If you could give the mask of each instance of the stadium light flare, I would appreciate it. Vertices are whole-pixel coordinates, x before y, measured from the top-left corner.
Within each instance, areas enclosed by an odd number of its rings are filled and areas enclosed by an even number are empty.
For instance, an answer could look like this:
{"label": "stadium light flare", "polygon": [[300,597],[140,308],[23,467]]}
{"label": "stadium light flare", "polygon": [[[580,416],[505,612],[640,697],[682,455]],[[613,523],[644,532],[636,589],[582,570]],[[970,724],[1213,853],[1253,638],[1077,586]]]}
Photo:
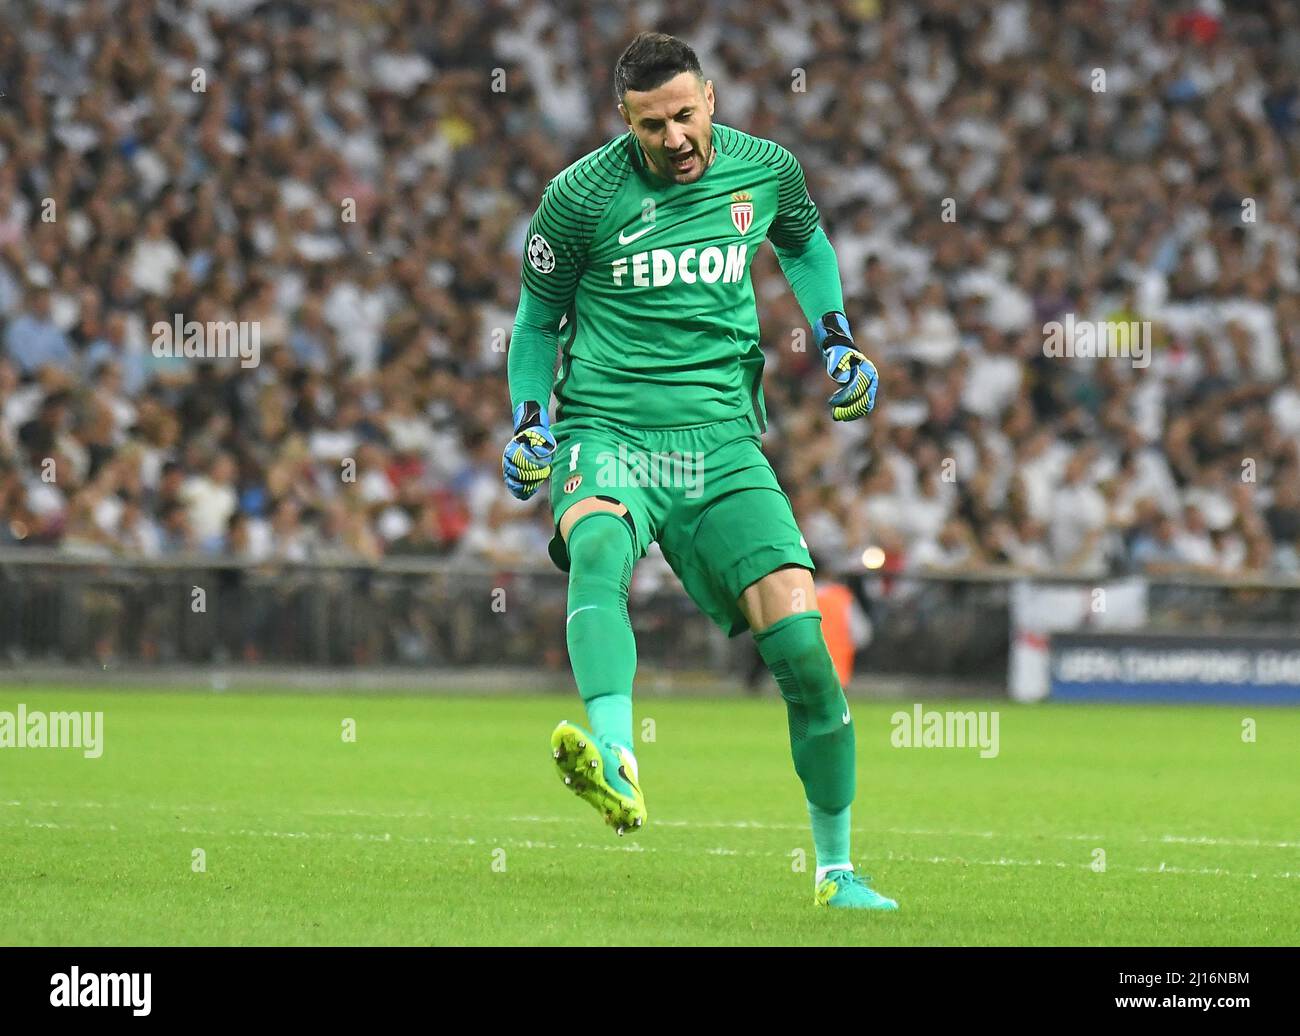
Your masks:
{"label": "stadium light flare", "polygon": [[864,567],[870,570],[875,570],[882,567],[886,559],[885,551],[880,546],[870,546],[863,551],[861,558],[862,563]]}

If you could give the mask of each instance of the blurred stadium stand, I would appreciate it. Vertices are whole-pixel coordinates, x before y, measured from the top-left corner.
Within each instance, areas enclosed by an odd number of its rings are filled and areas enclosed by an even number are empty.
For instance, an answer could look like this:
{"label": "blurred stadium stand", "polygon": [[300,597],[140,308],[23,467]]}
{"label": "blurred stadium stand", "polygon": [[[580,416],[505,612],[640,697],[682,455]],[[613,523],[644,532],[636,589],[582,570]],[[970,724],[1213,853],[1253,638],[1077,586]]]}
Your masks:
{"label": "blurred stadium stand", "polygon": [[[562,573],[541,569],[509,570],[474,564],[387,559],[371,564],[313,561],[294,563],[163,559],[131,562],[79,560],[37,549],[0,555],[0,664],[40,674],[58,667],[81,667],[100,672],[192,669],[203,673],[261,666],[388,673],[401,679],[401,670],[428,674],[432,686],[457,687],[466,670],[535,670],[536,683],[561,688],[570,682],[562,637],[566,584]],[[875,677],[942,679],[945,693],[1001,693],[1006,684],[1012,628],[1010,578],[1005,573],[846,575],[872,623],[871,642],[860,652],[856,690],[876,694]],[[642,673],[658,674],[662,689],[694,684],[738,686],[750,665],[748,637],[732,641],[703,620],[674,581],[637,586],[631,609]],[[1186,577],[1147,579],[1147,631],[1292,635],[1300,628],[1300,588],[1286,579]],[[1091,582],[1055,579],[1089,594]]]}
{"label": "blurred stadium stand", "polygon": [[[769,250],[754,262],[771,424],[765,443],[814,551],[866,582],[875,632],[865,671],[998,677],[1006,671],[1008,579],[1031,574],[1087,581],[1131,573],[1151,579],[1153,626],[1296,629],[1300,579],[1300,8],[1293,0],[1128,2],[985,0],[596,4],[195,0],[6,0],[0,17],[0,662],[457,666],[544,660],[563,670],[563,578],[546,562],[547,502],[514,502],[500,484],[499,451],[510,430],[504,347],[513,320],[523,231],[549,176],[624,129],[610,96],[612,61],[635,31],[652,25],[691,41],[718,90],[717,120],[785,143],[800,159],[840,260],[850,320],[882,372],[882,403],[870,421],[835,427],[825,416],[826,379],[814,356],[793,346],[804,321]],[[734,671],[737,652],[688,605],[656,553],[637,569],[635,619],[645,664]],[[149,328],[176,315],[259,323],[259,366],[155,358]],[[1069,313],[1086,320],[1150,320],[1155,332],[1151,365],[1045,356],[1042,326]],[[855,562],[869,546],[883,549],[884,569],[867,573]],[[193,587],[206,591],[207,613],[192,611]]]}

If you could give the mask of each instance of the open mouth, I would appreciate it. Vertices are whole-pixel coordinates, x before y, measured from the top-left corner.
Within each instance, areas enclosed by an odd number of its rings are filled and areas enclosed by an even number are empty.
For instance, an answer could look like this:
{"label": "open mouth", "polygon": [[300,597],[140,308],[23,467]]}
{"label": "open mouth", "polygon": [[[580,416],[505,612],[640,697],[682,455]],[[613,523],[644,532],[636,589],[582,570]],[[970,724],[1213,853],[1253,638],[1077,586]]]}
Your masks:
{"label": "open mouth", "polygon": [[689,172],[694,165],[695,155],[693,149],[679,156],[670,156],[670,161],[675,171],[679,173]]}

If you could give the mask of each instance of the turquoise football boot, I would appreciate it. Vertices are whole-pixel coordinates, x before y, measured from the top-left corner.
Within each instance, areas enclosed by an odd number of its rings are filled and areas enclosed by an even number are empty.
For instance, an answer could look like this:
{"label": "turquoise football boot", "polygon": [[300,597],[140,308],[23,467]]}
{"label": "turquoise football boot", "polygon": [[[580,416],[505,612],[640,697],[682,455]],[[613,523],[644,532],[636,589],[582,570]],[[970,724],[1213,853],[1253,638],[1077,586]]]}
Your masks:
{"label": "turquoise football boot", "polygon": [[645,803],[640,787],[635,758],[627,748],[599,741],[596,737],[577,725],[564,721],[555,728],[551,738],[552,753],[558,771],[566,786],[581,798],[591,804],[620,836],[626,832],[642,828],[647,818]]}
{"label": "turquoise football boot", "polygon": [[816,886],[815,895],[816,905],[840,908],[891,911],[899,909],[897,902],[881,895],[869,887],[870,877],[860,877],[851,870],[843,869],[828,872]]}

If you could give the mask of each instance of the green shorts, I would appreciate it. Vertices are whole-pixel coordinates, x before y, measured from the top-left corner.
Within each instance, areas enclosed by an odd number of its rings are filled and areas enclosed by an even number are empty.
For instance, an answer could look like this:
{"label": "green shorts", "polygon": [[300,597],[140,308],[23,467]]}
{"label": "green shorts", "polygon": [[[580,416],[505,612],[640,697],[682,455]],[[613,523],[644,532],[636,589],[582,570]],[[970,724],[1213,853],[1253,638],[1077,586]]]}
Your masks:
{"label": "green shorts", "polygon": [[588,419],[564,419],[552,428],[558,445],[550,486],[556,532],[548,550],[559,569],[569,571],[568,550],[557,530],[561,516],[572,504],[590,497],[604,497],[627,506],[638,560],[656,540],[666,560],[698,607],[732,637],[749,628],[737,604],[743,589],[779,567],[792,564],[813,570],[813,562],[788,500],[762,450],[753,417],[746,415],[726,421],[681,429],[630,429]]}

